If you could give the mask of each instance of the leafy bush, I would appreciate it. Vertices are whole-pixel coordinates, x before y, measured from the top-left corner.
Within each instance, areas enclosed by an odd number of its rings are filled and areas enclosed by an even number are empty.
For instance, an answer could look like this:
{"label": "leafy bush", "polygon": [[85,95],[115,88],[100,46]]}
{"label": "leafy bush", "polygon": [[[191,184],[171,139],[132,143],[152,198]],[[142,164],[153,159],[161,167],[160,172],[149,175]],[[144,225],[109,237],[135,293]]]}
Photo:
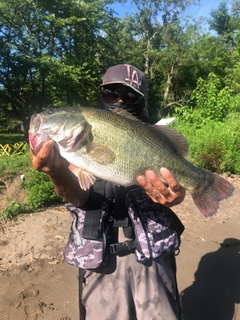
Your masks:
{"label": "leafy bush", "polygon": [[193,92],[192,97],[196,102],[196,110],[200,111],[202,120],[208,120],[221,121],[225,118],[228,113],[229,109],[229,104],[231,95],[231,91],[228,87],[224,87],[224,88],[220,90],[220,80],[214,73],[210,73],[206,80],[199,78],[196,89]]}
{"label": "leafy bush", "polygon": [[19,202],[12,199],[7,199],[8,203],[7,207],[3,211],[1,217],[4,219],[12,219],[18,214],[36,210],[40,208],[54,204],[58,204],[63,201],[58,197],[54,191],[53,184],[49,180],[46,174],[38,172],[32,168],[31,161],[29,154],[24,155],[12,156],[4,158],[0,158],[0,178],[4,181],[8,180],[11,181],[15,177],[24,174],[26,179],[22,183],[22,187],[26,190],[27,194],[26,201],[24,204]]}
{"label": "leafy bush", "polygon": [[[231,91],[227,86],[220,90],[220,81],[218,77],[211,72],[206,80],[199,78],[196,89],[193,91],[191,104],[190,106],[176,107],[175,110],[175,114],[177,117],[181,117],[181,120],[189,124],[193,124],[197,128],[201,127],[201,126],[206,124],[210,121],[215,121],[219,122],[224,121],[227,115],[231,110],[230,103],[231,99]],[[234,104],[232,101],[232,108]]]}
{"label": "leafy bush", "polygon": [[232,97],[231,96],[230,103],[230,110],[232,110],[234,112],[240,112],[240,94],[236,95]]}
{"label": "leafy bush", "polygon": [[221,122],[210,120],[198,128],[195,127],[178,117],[173,127],[184,135],[189,143],[188,159],[198,166],[202,168],[220,173],[225,172],[229,174],[240,174],[240,130],[239,132],[240,113],[232,113],[227,116],[225,120]]}
{"label": "leafy bush", "polygon": [[173,126],[187,138],[189,145],[189,159],[196,165],[202,168],[220,173],[223,172],[235,174],[240,172],[240,133],[239,129],[240,115],[240,96],[231,97],[231,90],[227,87],[220,89],[220,80],[211,72],[206,80],[199,78],[196,89],[193,92],[193,99],[190,106],[185,106],[181,108],[177,107],[174,115],[177,119]]}
{"label": "leafy bush", "polygon": [[54,189],[53,185],[49,179],[48,178],[46,174],[37,171],[31,168],[30,168],[25,175],[26,177],[25,182],[24,180],[22,184],[23,188],[27,190],[27,205],[30,210],[35,210],[54,203],[60,203],[62,200],[58,197],[54,191]]}
{"label": "leafy bush", "polygon": [[17,201],[10,201],[10,199],[8,199],[9,205],[3,210],[1,218],[5,220],[12,219],[17,215],[21,213],[23,213],[27,212],[27,210],[25,204],[21,203]]}

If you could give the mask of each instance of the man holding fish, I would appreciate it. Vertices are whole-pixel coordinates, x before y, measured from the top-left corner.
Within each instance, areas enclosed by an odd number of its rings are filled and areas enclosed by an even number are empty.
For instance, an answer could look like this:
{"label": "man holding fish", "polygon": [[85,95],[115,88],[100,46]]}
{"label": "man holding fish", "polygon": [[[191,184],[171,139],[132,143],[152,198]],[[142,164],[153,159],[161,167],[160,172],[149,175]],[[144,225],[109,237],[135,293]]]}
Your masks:
{"label": "man holding fish", "polygon": [[[57,129],[58,137],[51,135],[51,130],[42,130],[45,117],[49,120],[52,112],[45,112],[40,120],[35,116],[30,127],[29,136],[31,149],[32,163],[35,169],[46,173],[54,185],[56,194],[72,204],[67,206],[74,218],[69,241],[65,256],[65,261],[79,268],[80,319],[121,320],[141,320],[145,319],[158,320],[177,320],[182,319],[182,314],[179,295],[176,280],[176,271],[175,254],[180,244],[180,235],[184,229],[181,223],[169,208],[182,202],[185,195],[185,190],[167,168],[161,168],[159,173],[149,169],[137,176],[135,186],[130,183],[125,185],[104,182],[83,168],[81,169],[72,161],[65,160],[70,153],[75,154],[81,147],[93,163],[110,169],[117,156],[110,149],[97,141],[85,140],[86,136],[93,128],[95,124],[84,123],[84,130],[80,130],[77,125],[71,135],[71,139],[62,136],[61,131],[67,120],[68,109],[66,107],[61,116],[65,119],[63,125]],[[100,100],[102,109],[107,111],[106,116],[115,113],[124,116],[129,115],[141,119],[144,107],[145,79],[143,73],[132,65],[124,64],[110,67],[104,75]],[[231,186],[225,185],[226,193],[222,192],[222,198],[227,198],[232,192]],[[157,233],[157,242],[161,247],[153,248],[151,244]],[[105,127],[104,141],[110,139],[107,132],[109,128]],[[211,212],[207,213],[205,207],[202,212],[211,215],[216,208]],[[140,128],[137,124],[135,135]],[[142,149],[138,149],[140,159]],[[153,225],[154,232],[149,231]],[[158,177],[162,176],[165,183]],[[69,114],[73,111],[69,107]]]}

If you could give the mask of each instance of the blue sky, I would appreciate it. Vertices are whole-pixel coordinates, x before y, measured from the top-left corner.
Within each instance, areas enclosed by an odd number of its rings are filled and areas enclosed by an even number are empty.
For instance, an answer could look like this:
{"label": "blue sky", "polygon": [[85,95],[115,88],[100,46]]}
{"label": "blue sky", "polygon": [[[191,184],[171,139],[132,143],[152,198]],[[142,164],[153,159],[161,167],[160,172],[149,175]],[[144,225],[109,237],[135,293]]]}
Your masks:
{"label": "blue sky", "polygon": [[[209,17],[211,11],[216,9],[218,8],[221,1],[217,0],[201,0],[200,5],[195,6],[191,6],[187,11],[187,15],[188,14],[192,16],[196,19],[197,19],[202,16],[205,17]],[[227,1],[228,5],[230,2],[231,1]]]}
{"label": "blue sky", "polygon": [[[209,17],[210,13],[213,9],[217,9],[221,1],[219,0],[201,0],[200,5],[195,6],[191,6],[185,13],[185,15],[189,15],[193,17],[197,20],[202,16],[207,17]],[[134,7],[131,6],[130,1],[124,6],[118,3],[113,5],[113,9],[117,12],[120,17],[124,16],[126,12],[130,13],[134,12]],[[228,4],[231,1],[227,1]]]}

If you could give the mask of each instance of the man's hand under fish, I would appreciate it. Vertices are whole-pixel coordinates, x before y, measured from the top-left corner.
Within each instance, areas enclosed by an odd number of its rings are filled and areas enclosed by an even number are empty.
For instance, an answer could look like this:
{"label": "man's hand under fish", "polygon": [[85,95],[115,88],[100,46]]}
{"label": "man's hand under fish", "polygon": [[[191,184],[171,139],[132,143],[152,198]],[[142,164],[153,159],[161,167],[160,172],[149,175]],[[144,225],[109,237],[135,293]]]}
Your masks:
{"label": "man's hand under fish", "polygon": [[55,150],[54,146],[55,142],[52,140],[48,140],[50,141],[45,142],[42,147],[37,154],[36,156],[33,151],[33,150],[30,149],[30,153],[32,161],[32,165],[35,170],[46,173],[52,176],[59,175],[59,172],[68,168],[69,164],[69,162],[65,159]]}
{"label": "man's hand under fish", "polygon": [[175,205],[179,204],[184,200],[185,196],[185,190],[174,177],[169,170],[165,168],[161,168],[160,173],[163,178],[165,183],[161,180],[158,177],[153,171],[149,170],[146,172],[146,176],[140,175],[137,178],[138,183],[144,188],[146,192],[149,196],[155,203],[159,203],[167,207],[171,207]]}
{"label": "man's hand under fish", "polygon": [[54,140],[50,140],[45,142],[37,154],[36,156],[30,148],[30,154],[32,161],[32,165],[35,170],[46,173],[54,185],[54,189],[57,195],[67,201],[78,207],[83,206],[87,200],[89,195],[89,190],[85,191],[80,188],[78,180],[74,174],[68,169],[69,165],[69,162],[61,156],[54,146]]}
{"label": "man's hand under fish", "polygon": [[[153,202],[161,204],[165,206],[170,207],[179,204],[184,200],[185,194],[185,190],[173,176],[169,170],[165,168],[161,168],[160,172],[165,182],[161,181],[158,177],[154,172],[150,170],[146,172],[146,176],[140,175],[136,178],[138,182],[146,192],[152,200]],[[46,173],[51,177],[61,176],[64,171],[70,171],[77,176],[78,169],[72,165],[67,162],[59,153],[54,147],[54,142],[55,141],[51,140],[44,143],[37,155],[34,154],[32,150],[30,151],[31,155],[32,163],[33,168],[39,171]],[[63,196],[58,190],[56,184],[56,180],[51,179],[55,186],[55,190],[59,196]],[[71,201],[65,195],[64,200]]]}

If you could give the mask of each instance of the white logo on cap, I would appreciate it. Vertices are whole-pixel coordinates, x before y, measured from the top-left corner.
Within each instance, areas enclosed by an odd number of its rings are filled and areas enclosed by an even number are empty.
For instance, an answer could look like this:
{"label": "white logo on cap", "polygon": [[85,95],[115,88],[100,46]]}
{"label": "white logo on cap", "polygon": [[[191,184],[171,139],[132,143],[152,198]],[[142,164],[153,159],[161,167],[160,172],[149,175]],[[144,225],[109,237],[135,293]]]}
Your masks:
{"label": "white logo on cap", "polygon": [[133,86],[134,83],[138,89],[141,85],[141,80],[139,80],[139,78],[138,71],[135,69],[130,67],[132,67],[132,66],[128,64],[123,65],[127,67],[127,70],[128,78],[125,78],[125,81],[128,81],[131,87],[132,86]]}

